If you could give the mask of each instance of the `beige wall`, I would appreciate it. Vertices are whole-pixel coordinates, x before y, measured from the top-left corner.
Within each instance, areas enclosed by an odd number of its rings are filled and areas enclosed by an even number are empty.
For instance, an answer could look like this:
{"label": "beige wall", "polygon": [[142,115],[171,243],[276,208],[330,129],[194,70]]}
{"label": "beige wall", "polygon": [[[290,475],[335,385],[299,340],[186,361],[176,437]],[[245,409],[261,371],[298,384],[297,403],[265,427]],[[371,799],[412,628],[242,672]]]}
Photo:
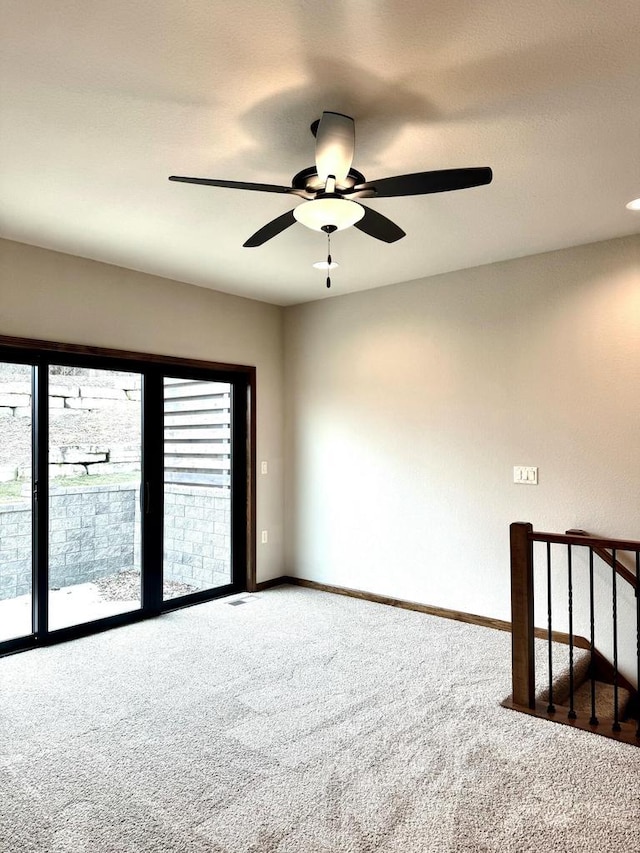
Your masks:
{"label": "beige wall", "polygon": [[258,476],[257,511],[258,529],[269,530],[269,545],[258,545],[257,574],[260,581],[282,574],[283,525],[282,378],[282,308],[67,255],[7,241],[0,241],[0,334],[10,335],[257,366],[258,458],[270,461],[268,476]]}
{"label": "beige wall", "polygon": [[[286,499],[288,573],[320,581],[500,618],[509,619],[508,526],[514,520],[531,521],[536,529],[560,531],[577,526],[599,534],[640,538],[640,237],[632,237],[463,271],[290,308],[285,311],[285,371],[288,472]],[[512,483],[513,465],[538,465],[540,482],[536,488]],[[633,596],[625,589],[623,609],[633,606]],[[598,577],[597,588],[603,596],[607,578]]]}
{"label": "beige wall", "polygon": [[[263,580],[286,573],[499,618],[509,618],[508,525],[513,520],[531,521],[537,529],[585,528],[595,533],[640,538],[640,237],[632,237],[478,268],[285,309],[25,245],[0,240],[0,333],[5,334],[256,365],[258,377],[258,458],[270,461],[269,476],[258,478],[258,529],[269,529],[269,545],[258,545],[258,579]],[[283,361],[286,386],[286,555],[283,562]],[[512,466],[539,465],[539,487],[513,485]],[[622,627],[626,632],[634,599],[623,587],[621,605]],[[599,598],[607,597],[607,579],[602,572],[595,578]],[[584,603],[577,602],[577,616],[584,631]]]}

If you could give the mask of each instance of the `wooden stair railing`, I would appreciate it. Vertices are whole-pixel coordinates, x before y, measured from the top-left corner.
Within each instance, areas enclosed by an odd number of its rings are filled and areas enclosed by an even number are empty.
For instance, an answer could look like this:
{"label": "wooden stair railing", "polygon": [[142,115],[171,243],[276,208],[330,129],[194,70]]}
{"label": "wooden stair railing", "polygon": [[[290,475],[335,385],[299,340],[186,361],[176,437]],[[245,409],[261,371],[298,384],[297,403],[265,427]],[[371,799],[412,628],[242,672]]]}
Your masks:
{"label": "wooden stair railing", "polygon": [[[614,561],[611,553],[604,548],[597,547],[592,548],[593,552],[612,568],[615,566],[616,572],[628,583],[636,590],[637,596],[638,584],[638,579],[631,571],[618,560]],[[577,529],[571,529],[566,531],[566,535],[583,537],[589,537],[589,533],[583,530]],[[579,544],[585,544],[584,542]]]}
{"label": "wooden stair railing", "polygon": [[[501,703],[506,707],[590,731],[640,746],[640,593],[640,542],[591,536],[582,531],[571,530],[564,534],[536,532],[530,523],[516,522],[510,526],[512,629],[512,696]],[[617,578],[631,585],[636,596],[637,687],[630,683],[618,669]],[[594,557],[598,557],[612,569],[611,580],[613,643],[613,662],[608,662],[595,646]],[[568,634],[563,635],[552,630],[552,544],[567,546]],[[575,546],[588,550],[589,566],[590,638],[584,638],[574,633],[573,618],[574,584],[577,578],[572,553]],[[547,601],[547,630],[534,627],[534,542],[546,543]],[[564,642],[569,646],[568,694],[562,705],[553,702],[552,644],[554,640]],[[535,658],[534,639],[537,635],[547,638],[548,645],[548,703],[536,698]],[[574,652],[575,648],[587,649],[590,655],[586,685],[574,682]],[[635,553],[635,574],[617,558],[621,551]],[[611,694],[611,714],[602,715],[602,697]],[[598,705],[600,716],[595,713]]]}

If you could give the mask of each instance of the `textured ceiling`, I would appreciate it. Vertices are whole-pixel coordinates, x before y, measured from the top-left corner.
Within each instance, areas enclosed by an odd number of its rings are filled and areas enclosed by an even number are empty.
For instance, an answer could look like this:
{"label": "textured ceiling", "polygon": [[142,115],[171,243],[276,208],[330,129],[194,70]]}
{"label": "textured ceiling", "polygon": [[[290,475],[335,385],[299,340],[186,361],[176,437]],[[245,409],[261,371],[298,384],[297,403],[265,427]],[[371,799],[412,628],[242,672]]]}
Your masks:
{"label": "textured ceiling", "polygon": [[293,197],[169,183],[170,174],[289,184],[293,173],[313,164],[314,141],[307,127],[324,109],[343,112],[355,117],[357,144],[354,166],[369,179],[432,169],[489,165],[495,171],[492,185],[439,195],[366,202],[398,223],[408,236],[389,246],[352,228],[333,237],[333,255],[338,262],[332,295],[640,231],[640,215],[627,212],[623,204],[640,193],[640,9],[639,0],[346,0],[228,0],[106,0],[2,0],[0,187],[3,237],[284,305],[325,297],[324,275],[310,266],[327,253],[324,236],[297,224],[260,248],[242,249],[245,238],[296,203]]}

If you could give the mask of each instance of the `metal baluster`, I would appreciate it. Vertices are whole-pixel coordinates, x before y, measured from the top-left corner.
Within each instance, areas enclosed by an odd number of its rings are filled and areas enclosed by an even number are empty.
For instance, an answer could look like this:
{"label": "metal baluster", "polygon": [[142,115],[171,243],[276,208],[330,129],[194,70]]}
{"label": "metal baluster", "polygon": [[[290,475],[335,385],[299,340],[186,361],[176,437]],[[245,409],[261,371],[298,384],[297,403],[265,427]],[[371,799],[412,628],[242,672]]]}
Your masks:
{"label": "metal baluster", "polygon": [[548,674],[549,682],[548,697],[549,703],[546,711],[550,714],[555,713],[555,707],[553,703],[553,676],[552,653],[552,600],[551,577],[551,542],[546,542],[547,562],[547,596],[548,618]]}
{"label": "metal baluster", "polygon": [[590,601],[590,650],[591,658],[590,662],[591,684],[591,717],[589,721],[591,725],[598,725],[599,721],[596,715],[596,687],[594,663],[595,637],[594,576],[594,559],[593,550],[590,546],[589,551],[589,579]]}
{"label": "metal baluster", "polygon": [[[636,558],[636,611],[637,656],[637,680],[638,690],[640,693],[640,551],[636,551]],[[640,712],[638,715],[638,726],[636,732],[636,737],[640,739]]]}
{"label": "metal baluster", "polygon": [[618,671],[618,654],[617,631],[617,593],[616,548],[612,549],[612,593],[613,597],[612,602],[613,630],[613,654],[614,674],[613,678],[614,694],[614,722],[611,730],[618,732],[622,730],[619,721]]}
{"label": "metal baluster", "polygon": [[572,554],[571,545],[568,545],[568,602],[569,624],[569,699],[570,705],[568,715],[568,719],[576,719],[577,715],[574,708],[574,662],[573,625],[573,594],[572,571]]}

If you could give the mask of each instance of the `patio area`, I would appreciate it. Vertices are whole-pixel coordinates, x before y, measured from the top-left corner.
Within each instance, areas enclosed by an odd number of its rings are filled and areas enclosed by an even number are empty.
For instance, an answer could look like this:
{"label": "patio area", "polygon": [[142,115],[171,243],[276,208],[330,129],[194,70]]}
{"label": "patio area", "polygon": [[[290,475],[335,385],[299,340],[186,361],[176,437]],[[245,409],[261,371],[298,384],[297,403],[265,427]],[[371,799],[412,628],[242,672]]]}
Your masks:
{"label": "patio area", "polygon": [[[49,631],[135,610],[140,607],[140,573],[133,569],[112,574],[96,581],[77,584],[49,591]],[[0,600],[0,641],[31,634],[32,602],[31,594],[24,594],[17,597]],[[168,579],[163,585],[164,600],[171,599],[197,591],[198,587]],[[225,576],[221,576],[217,585],[230,582]]]}

